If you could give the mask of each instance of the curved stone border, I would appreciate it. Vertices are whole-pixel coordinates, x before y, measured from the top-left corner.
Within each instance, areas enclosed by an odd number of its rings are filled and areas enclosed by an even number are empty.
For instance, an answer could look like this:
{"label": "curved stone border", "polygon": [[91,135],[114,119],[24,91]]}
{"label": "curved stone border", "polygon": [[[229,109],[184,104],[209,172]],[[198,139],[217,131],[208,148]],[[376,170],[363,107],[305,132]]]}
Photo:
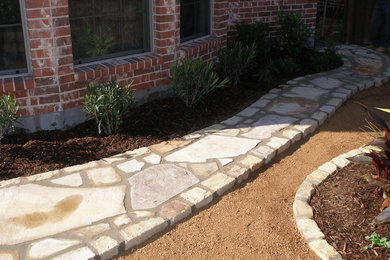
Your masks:
{"label": "curved stone border", "polygon": [[313,209],[309,204],[315,192],[315,188],[327,179],[327,178],[338,170],[352,163],[345,158],[359,154],[366,151],[362,148],[358,148],[346,153],[342,154],[328,162],[323,164],[310,174],[300,186],[296,193],[293,205],[293,215],[298,229],[302,236],[309,246],[321,259],[328,260],[342,259],[341,255],[324,239],[325,236],[319,228],[313,217]]}
{"label": "curved stone border", "polygon": [[[344,65],[332,71],[297,78],[272,90],[250,106],[231,118],[178,139],[130,151],[97,161],[31,176],[0,182],[0,259],[91,259],[95,257],[105,259],[138,245],[152,236],[188,216],[196,209],[208,205],[215,197],[220,196],[245,179],[299,140],[311,133],[336,111],[338,107],[357,91],[380,85],[390,78],[390,58],[362,47],[345,45],[338,48],[339,53],[343,55]],[[323,235],[319,229],[312,229],[312,211],[307,206],[315,186],[345,161],[340,159],[323,165],[302,184],[294,204],[294,213],[300,230],[308,240],[310,247],[321,248]],[[48,222],[33,218],[34,214],[47,217]],[[324,252],[335,253],[325,246]]]}

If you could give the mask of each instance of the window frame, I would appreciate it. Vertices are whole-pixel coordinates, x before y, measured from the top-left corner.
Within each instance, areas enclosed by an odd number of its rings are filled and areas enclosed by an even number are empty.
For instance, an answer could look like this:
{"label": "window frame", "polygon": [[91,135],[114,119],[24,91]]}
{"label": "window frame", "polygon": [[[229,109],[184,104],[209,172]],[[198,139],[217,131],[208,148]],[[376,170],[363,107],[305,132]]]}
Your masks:
{"label": "window frame", "polygon": [[[203,37],[211,35],[212,27],[211,28],[212,22],[213,5],[213,1],[211,0],[207,0],[208,2],[208,6],[206,9],[208,13],[207,26],[207,32],[205,33],[200,33],[194,34],[190,36],[184,37],[182,38],[180,32],[180,43],[184,43],[187,42]],[[180,11],[182,6],[180,1]],[[181,19],[182,18],[180,14],[180,21]],[[181,29],[181,24],[180,26],[180,31]],[[198,1],[203,1],[201,0],[200,0]]]}
{"label": "window frame", "polygon": [[26,63],[26,67],[17,69],[0,70],[0,76],[12,75],[14,74],[16,75],[28,73],[32,71],[32,63],[31,59],[30,46],[28,37],[27,16],[25,10],[26,10],[25,5],[25,1],[23,0],[17,0],[19,1],[19,5],[21,20],[22,32],[24,44],[25,54]]}
{"label": "window frame", "polygon": [[[83,65],[115,58],[144,53],[151,51],[150,41],[151,43],[151,33],[150,24],[151,26],[150,17],[151,17],[150,12],[150,5],[149,0],[142,0],[142,16],[143,28],[142,32],[143,40],[143,45],[142,49],[135,50],[121,51],[104,55],[84,58],[80,59],[74,59],[73,64],[77,66],[78,65]],[[124,0],[119,0],[121,4]],[[69,22],[71,19],[70,14],[69,16]],[[73,40],[72,35],[71,36],[71,40]],[[108,0],[106,1],[112,1]],[[71,28],[71,23],[70,26]]]}

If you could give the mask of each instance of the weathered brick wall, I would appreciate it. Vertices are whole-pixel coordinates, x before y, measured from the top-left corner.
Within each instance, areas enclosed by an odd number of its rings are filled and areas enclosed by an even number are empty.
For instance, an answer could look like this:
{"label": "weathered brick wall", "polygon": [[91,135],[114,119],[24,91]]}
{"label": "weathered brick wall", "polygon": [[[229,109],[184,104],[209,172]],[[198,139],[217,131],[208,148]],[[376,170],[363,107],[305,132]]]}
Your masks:
{"label": "weathered brick wall", "polygon": [[302,14],[304,21],[308,28],[314,30],[316,22],[317,0],[255,0],[251,1],[247,0],[228,0],[228,33],[234,36],[235,28],[236,23],[241,22],[253,23],[257,21],[271,24],[271,34],[273,33],[272,28],[277,19],[278,14],[282,9],[286,12],[298,12]]}
{"label": "weathered brick wall", "polygon": [[[212,9],[211,35],[190,42],[180,43],[180,0],[153,0],[151,7],[152,47],[150,53],[129,56],[80,65],[73,65],[71,34],[68,11],[68,0],[25,0],[25,11],[27,19],[28,35],[28,41],[30,49],[32,70],[28,74],[0,76],[0,94],[11,93],[16,96],[20,109],[19,116],[26,117],[33,117],[53,113],[58,113],[82,106],[83,97],[86,93],[86,85],[91,82],[104,82],[110,80],[114,80],[124,84],[132,83],[135,90],[139,91],[153,88],[169,84],[169,65],[176,60],[190,57],[207,61],[214,58],[216,46],[226,46],[228,33],[233,32],[235,23],[239,21],[253,22],[255,21],[274,22],[280,6],[278,1],[262,0],[249,1],[245,0],[214,0]],[[313,29],[315,24],[316,0],[285,0],[285,7],[289,10],[303,12],[305,23]],[[45,126],[38,124],[26,127],[31,131],[50,128],[62,128],[64,124],[56,122],[62,120],[59,116],[55,116]]]}

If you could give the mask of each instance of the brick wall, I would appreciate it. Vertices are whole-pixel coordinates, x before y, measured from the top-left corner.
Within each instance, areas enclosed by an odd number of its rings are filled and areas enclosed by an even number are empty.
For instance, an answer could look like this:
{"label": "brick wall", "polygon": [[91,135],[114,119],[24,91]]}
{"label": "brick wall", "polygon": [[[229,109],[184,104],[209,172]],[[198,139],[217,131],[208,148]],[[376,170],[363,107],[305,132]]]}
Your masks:
{"label": "brick wall", "polygon": [[[0,94],[11,93],[16,96],[20,109],[19,116],[29,118],[36,122],[36,118],[46,114],[57,114],[53,117],[45,117],[45,120],[54,120],[43,124],[36,124],[25,127],[30,131],[57,128],[63,128],[65,124],[56,122],[66,119],[60,117],[62,112],[72,109],[81,108],[83,101],[83,97],[86,93],[86,85],[91,82],[102,82],[113,80],[123,84],[131,83],[136,91],[140,91],[168,85],[169,67],[172,62],[176,60],[190,57],[207,61],[214,58],[216,46],[226,46],[228,34],[234,33],[234,26],[238,21],[255,22],[253,21],[274,22],[277,16],[280,6],[278,1],[263,0],[214,0],[212,8],[211,35],[190,42],[180,43],[180,0],[151,0],[151,6],[152,50],[148,53],[128,56],[80,65],[73,65],[71,34],[68,12],[68,0],[25,0],[25,12],[28,31],[28,41],[31,57],[31,70],[28,74],[0,76]],[[316,0],[285,0],[285,9],[302,12],[306,24],[314,30],[316,14]]]}

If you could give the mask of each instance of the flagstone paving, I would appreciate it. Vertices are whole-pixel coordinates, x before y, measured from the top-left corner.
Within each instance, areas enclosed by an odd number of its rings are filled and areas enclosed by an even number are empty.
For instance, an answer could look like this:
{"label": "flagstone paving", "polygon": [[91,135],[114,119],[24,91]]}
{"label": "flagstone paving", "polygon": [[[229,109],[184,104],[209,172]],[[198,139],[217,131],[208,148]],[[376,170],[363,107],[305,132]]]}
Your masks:
{"label": "flagstone paving", "polygon": [[[0,259],[91,259],[98,256],[102,259],[113,257],[123,250],[136,246],[155,234],[189,216],[194,209],[206,206],[217,196],[221,196],[235,185],[243,181],[253,172],[268,164],[274,157],[290,147],[290,145],[311,133],[330,116],[354,93],[367,88],[380,85],[389,79],[390,74],[389,57],[359,46],[344,45],[338,47],[338,52],[343,55],[344,66],[331,71],[294,79],[274,89],[247,108],[231,118],[178,139],[142,148],[97,161],[31,176],[0,182]],[[304,214],[311,214],[309,210],[303,209]]]}

